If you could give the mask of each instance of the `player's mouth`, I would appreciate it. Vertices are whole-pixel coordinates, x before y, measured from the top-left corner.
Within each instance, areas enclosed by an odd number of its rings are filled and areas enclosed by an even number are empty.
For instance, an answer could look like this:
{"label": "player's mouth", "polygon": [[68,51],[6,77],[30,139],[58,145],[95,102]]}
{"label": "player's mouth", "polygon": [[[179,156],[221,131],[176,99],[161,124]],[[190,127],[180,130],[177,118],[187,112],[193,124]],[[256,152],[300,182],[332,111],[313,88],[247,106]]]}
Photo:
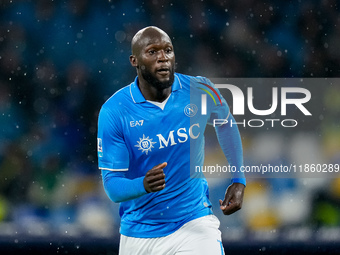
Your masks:
{"label": "player's mouth", "polygon": [[162,67],[162,68],[157,69],[157,73],[161,75],[168,75],[170,72],[170,68],[166,67]]}

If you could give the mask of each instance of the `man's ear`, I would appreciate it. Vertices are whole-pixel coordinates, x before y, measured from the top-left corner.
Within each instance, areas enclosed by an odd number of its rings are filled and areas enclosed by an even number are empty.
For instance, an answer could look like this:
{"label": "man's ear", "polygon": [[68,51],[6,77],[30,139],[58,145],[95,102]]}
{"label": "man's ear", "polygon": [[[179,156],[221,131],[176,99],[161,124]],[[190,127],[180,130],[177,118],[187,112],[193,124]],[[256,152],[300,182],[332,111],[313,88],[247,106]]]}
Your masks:
{"label": "man's ear", "polygon": [[138,61],[135,55],[130,55],[130,59],[129,57],[131,65],[134,67],[138,67]]}

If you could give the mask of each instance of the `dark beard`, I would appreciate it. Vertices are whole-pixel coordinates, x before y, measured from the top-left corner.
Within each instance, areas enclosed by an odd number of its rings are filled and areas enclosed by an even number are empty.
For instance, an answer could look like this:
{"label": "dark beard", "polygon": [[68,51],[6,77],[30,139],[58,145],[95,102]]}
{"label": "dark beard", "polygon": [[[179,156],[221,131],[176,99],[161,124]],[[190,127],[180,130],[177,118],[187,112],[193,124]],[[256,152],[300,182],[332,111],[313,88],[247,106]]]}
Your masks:
{"label": "dark beard", "polygon": [[170,72],[169,79],[170,80],[161,82],[163,81],[158,80],[156,76],[152,74],[149,70],[141,68],[141,73],[144,80],[149,84],[157,89],[162,90],[168,88],[173,85],[174,79],[174,68],[171,68]]}

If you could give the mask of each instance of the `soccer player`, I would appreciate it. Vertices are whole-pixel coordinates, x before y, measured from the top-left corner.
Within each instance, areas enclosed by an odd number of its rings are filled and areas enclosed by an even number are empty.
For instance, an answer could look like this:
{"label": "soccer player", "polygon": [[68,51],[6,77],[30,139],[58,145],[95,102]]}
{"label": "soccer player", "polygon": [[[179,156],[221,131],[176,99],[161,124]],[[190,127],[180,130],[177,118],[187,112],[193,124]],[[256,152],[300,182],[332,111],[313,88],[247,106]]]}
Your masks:
{"label": "soccer player", "polygon": [[[131,84],[121,89],[105,102],[100,111],[98,123],[98,159],[103,179],[104,188],[109,198],[120,205],[119,211],[121,218],[119,254],[124,255],[159,255],[163,254],[206,255],[224,254],[219,227],[220,221],[213,215],[206,178],[196,171],[196,166],[202,166],[204,159],[204,131],[207,123],[213,123],[214,119],[222,119],[226,122],[235,121],[226,102],[219,92],[207,78],[191,76],[175,73],[175,55],[171,40],[165,32],[156,27],[146,27],[136,33],[132,40],[132,54],[130,58],[131,65],[137,69],[137,76]],[[215,126],[219,143],[230,165],[238,169],[242,166],[243,160],[241,140],[237,125],[225,125]],[[232,214],[241,208],[246,181],[242,172],[236,171],[231,179],[223,200],[220,199],[220,208],[225,215]]]}

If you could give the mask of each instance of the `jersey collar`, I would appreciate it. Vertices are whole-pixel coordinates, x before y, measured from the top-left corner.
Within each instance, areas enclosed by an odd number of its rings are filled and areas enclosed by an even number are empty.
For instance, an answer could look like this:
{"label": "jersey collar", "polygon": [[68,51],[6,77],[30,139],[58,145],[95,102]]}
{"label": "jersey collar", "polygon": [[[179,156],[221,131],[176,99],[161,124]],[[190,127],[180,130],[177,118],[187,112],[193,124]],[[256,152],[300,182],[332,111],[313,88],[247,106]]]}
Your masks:
{"label": "jersey collar", "polygon": [[[134,103],[139,103],[146,102],[146,100],[142,94],[137,84],[137,83],[138,75],[130,86],[130,94],[132,99]],[[182,88],[182,86],[178,76],[177,76],[175,72],[175,77],[174,82],[172,85],[172,92],[176,91]]]}

